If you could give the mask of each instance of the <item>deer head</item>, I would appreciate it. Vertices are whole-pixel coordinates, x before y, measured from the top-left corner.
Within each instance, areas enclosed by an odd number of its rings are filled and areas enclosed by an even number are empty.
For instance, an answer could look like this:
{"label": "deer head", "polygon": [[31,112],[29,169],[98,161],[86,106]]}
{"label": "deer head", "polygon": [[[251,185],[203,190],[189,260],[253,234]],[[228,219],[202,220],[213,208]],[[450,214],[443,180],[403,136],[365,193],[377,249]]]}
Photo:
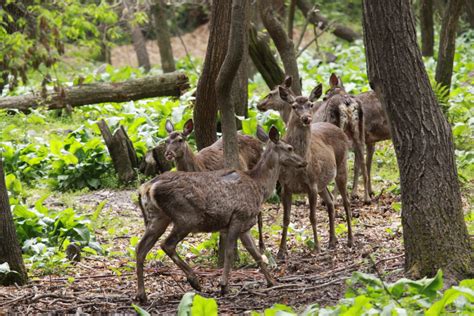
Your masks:
{"label": "deer head", "polygon": [[313,101],[317,100],[321,96],[322,92],[322,86],[320,83],[311,93],[310,98],[305,97],[301,96],[294,97],[287,88],[279,87],[279,93],[282,99],[286,102],[286,106],[291,105],[291,115],[295,116],[304,126],[309,126],[312,122],[312,118],[314,105]]}
{"label": "deer head", "polygon": [[174,131],[174,127],[171,121],[167,120],[165,127],[168,133],[168,137],[165,141],[166,145],[165,157],[167,160],[171,160],[180,158],[183,156],[187,146],[186,140],[188,135],[193,131],[193,120],[189,119],[184,125],[182,132]]}
{"label": "deer head", "polygon": [[266,97],[257,104],[257,109],[260,111],[266,111],[271,109],[277,111],[282,111],[286,107],[286,103],[280,96],[279,92],[279,88],[282,87],[290,90],[292,83],[292,76],[286,76],[284,82],[280,85],[276,86]]}
{"label": "deer head", "polygon": [[274,126],[271,127],[268,136],[261,126],[257,126],[257,137],[260,141],[265,142],[272,146],[270,150],[278,156],[279,163],[283,166],[295,168],[303,168],[307,166],[307,162],[299,155],[294,152],[293,147],[281,139],[277,128]]}
{"label": "deer head", "polygon": [[341,78],[339,77],[334,73],[332,73],[330,77],[329,82],[330,88],[327,90],[326,95],[323,100],[326,100],[330,98],[335,95],[347,95],[347,92],[346,92]]}

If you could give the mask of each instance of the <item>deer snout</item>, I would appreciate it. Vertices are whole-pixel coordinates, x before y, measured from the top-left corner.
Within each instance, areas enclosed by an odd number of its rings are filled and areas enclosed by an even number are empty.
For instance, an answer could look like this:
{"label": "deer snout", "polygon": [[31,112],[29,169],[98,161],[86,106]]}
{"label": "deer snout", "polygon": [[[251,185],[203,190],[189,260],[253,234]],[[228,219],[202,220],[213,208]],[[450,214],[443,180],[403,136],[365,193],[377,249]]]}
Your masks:
{"label": "deer snout", "polygon": [[310,125],[312,121],[312,116],[310,115],[306,115],[301,117],[301,122],[302,120],[303,124],[308,125]]}
{"label": "deer snout", "polygon": [[176,155],[175,154],[173,151],[167,150],[166,150],[164,155],[167,160],[170,161],[174,160]]}
{"label": "deer snout", "polygon": [[267,109],[267,100],[264,100],[260,102],[257,105],[257,109],[260,111],[266,111]]}

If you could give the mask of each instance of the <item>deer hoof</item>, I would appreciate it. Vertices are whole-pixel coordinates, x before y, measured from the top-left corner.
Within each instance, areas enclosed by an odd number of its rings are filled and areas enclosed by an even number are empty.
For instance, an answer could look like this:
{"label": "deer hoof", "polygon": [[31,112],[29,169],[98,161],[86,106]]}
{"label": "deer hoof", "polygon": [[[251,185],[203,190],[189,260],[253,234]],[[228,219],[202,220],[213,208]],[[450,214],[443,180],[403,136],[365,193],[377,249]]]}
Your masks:
{"label": "deer hoof", "polygon": [[337,241],[334,237],[334,239],[331,238],[329,242],[329,246],[327,246],[331,249],[332,249],[336,248],[337,242]]}
{"label": "deer hoof", "polygon": [[267,280],[267,287],[272,287],[277,285],[277,284],[276,280],[271,277],[268,279]]}
{"label": "deer hoof", "polygon": [[222,283],[220,284],[221,288],[221,295],[224,296],[228,293],[228,285],[226,284],[222,284]]}
{"label": "deer hoof", "polygon": [[281,261],[285,261],[287,256],[287,250],[284,250],[280,249],[277,255],[277,259]]}
{"label": "deer hoof", "polygon": [[348,239],[347,244],[348,247],[351,248],[354,246],[354,243],[352,239]]}
{"label": "deer hoof", "polygon": [[201,291],[201,287],[199,279],[197,276],[193,276],[195,277],[188,277],[187,280],[192,287],[193,288],[197,291]]}
{"label": "deer hoof", "polygon": [[372,200],[368,197],[364,199],[364,205],[370,205],[372,201],[370,201]]}
{"label": "deer hoof", "polygon": [[135,300],[140,302],[142,304],[146,304],[147,302],[147,298],[145,293],[143,292],[144,293],[139,293],[135,296]]}

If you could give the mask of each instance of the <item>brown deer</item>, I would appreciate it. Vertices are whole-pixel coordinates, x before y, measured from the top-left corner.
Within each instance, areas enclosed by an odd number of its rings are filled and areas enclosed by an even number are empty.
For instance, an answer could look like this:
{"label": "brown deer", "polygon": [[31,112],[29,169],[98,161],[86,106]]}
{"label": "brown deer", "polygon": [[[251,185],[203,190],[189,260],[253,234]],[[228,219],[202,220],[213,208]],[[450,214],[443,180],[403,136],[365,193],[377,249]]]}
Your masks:
{"label": "brown deer", "polygon": [[[370,204],[367,170],[364,158],[365,133],[364,126],[365,118],[361,103],[356,99],[346,93],[343,89],[339,88],[339,78],[333,73],[330,77],[330,89],[331,93],[326,95],[323,101],[315,111],[312,118],[316,122],[327,122],[335,125],[342,129],[348,137],[352,145],[354,151],[355,157],[354,169],[355,173],[353,181],[352,197],[357,197],[358,187],[358,171],[360,170],[363,176],[364,188],[364,203]],[[316,101],[319,96],[316,98],[313,97],[314,91],[309,96],[310,101]],[[319,90],[318,86],[313,90]]]}
{"label": "brown deer", "polygon": [[[371,182],[371,168],[373,156],[375,149],[375,143],[381,141],[391,139],[389,122],[385,112],[380,101],[377,97],[374,91],[371,91],[352,96],[361,106],[363,112],[364,120],[365,142],[367,151],[366,156],[367,182],[368,191],[370,196],[373,196],[373,192]],[[341,78],[336,76],[337,82],[334,78],[334,83],[327,92],[327,96],[331,96],[337,94],[346,94]],[[355,167],[354,170],[354,185],[358,184],[359,169]]]}
{"label": "brown deer", "polygon": [[[291,211],[291,201],[293,193],[307,193],[310,207],[310,220],[312,227],[316,252],[320,250],[316,225],[316,215],[317,195],[319,194],[325,203],[329,217],[330,236],[329,241],[329,246],[334,248],[336,241],[334,222],[334,203],[326,186],[334,179],[342,197],[347,220],[348,232],[348,246],[353,246],[353,240],[351,222],[351,212],[346,190],[347,176],[347,154],[349,143],[347,137],[341,129],[329,123],[324,122],[312,124],[312,118],[314,104],[306,97],[300,96],[294,97],[288,88],[279,86],[279,94],[282,99],[292,106],[284,140],[292,145],[297,153],[303,157],[309,163],[305,169],[286,168],[282,170],[279,180],[282,186],[281,198],[284,210],[283,230],[282,237],[278,254],[278,258],[282,259],[286,257],[287,251],[286,241]],[[319,86],[319,96],[322,92],[323,87]]]}
{"label": "brown deer", "polygon": [[141,302],[146,301],[143,274],[143,265],[147,254],[169,225],[173,222],[173,229],[161,245],[162,249],[186,275],[188,281],[193,288],[199,291],[201,288],[198,276],[179,256],[176,251],[176,245],[192,232],[227,232],[223,275],[220,284],[223,295],[227,292],[229,274],[233,260],[233,247],[238,238],[261,268],[269,286],[273,286],[276,282],[267,269],[262,256],[257,249],[249,231],[255,224],[261,205],[274,189],[281,170],[287,168],[294,170],[305,168],[307,163],[300,155],[296,154],[291,145],[279,139],[279,132],[274,126],[269,130],[269,138],[260,126],[257,131],[257,136],[263,141],[269,140],[265,150],[256,166],[251,171],[231,170],[224,170],[208,172],[169,172],[158,176],[140,187],[139,192],[139,205],[145,217],[146,230],[136,249],[137,257],[137,274],[138,288],[137,297]]}
{"label": "brown deer", "polygon": [[[166,145],[165,157],[169,160],[174,160],[178,171],[194,172],[219,170],[224,168],[224,163],[223,142],[222,138],[211,145],[201,150],[195,154],[187,142],[187,137],[193,130],[193,122],[190,118],[184,125],[182,132],[176,132],[171,121],[167,120],[165,127],[169,135],[165,141]],[[238,134],[239,159],[242,170],[249,170],[254,167],[259,160],[263,149],[260,141],[250,136]],[[258,218],[259,240],[259,245],[262,252],[264,248],[263,235],[263,223],[262,214],[259,213]]]}

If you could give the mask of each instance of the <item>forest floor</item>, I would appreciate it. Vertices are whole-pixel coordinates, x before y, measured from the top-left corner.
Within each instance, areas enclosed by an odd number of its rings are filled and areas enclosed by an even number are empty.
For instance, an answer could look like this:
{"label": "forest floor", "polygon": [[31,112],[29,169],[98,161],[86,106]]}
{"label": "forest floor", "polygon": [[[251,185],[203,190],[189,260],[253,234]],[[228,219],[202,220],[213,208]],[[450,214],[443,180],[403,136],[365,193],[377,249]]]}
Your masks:
{"label": "forest floor", "polygon": [[[308,206],[305,200],[297,200],[293,205],[292,222],[288,240],[289,256],[286,262],[278,262],[271,271],[278,281],[277,286],[268,289],[264,278],[248,255],[242,250],[239,266],[231,272],[230,293],[224,297],[219,296],[219,281],[222,270],[215,268],[215,256],[198,256],[185,249],[191,245],[196,245],[207,239],[210,234],[197,234],[188,237],[179,251],[194,267],[201,279],[203,289],[202,296],[217,298],[220,314],[238,314],[250,310],[262,310],[280,302],[303,310],[305,305],[316,303],[323,305],[333,304],[343,297],[346,286],[345,280],[355,271],[378,273],[387,281],[392,281],[401,277],[403,273],[403,254],[400,212],[391,206],[398,204],[397,197],[387,193],[380,195],[369,207],[358,201],[352,202],[355,244],[353,248],[346,247],[346,232],[341,204],[337,206],[336,231],[339,243],[335,249],[328,249],[327,215],[322,206],[318,207],[318,229],[323,252],[315,255],[308,246],[312,242],[308,217]],[[97,255],[84,255],[81,261],[62,274],[43,276],[31,276],[27,286],[0,288],[0,314],[9,313],[35,314],[40,313],[87,313],[106,312],[133,313],[132,303],[139,304],[133,300],[136,289],[136,280],[133,255],[123,255],[133,252],[130,241],[133,236],[141,236],[144,229],[143,220],[137,206],[132,203],[135,190],[102,190],[74,196],[66,202],[81,206],[84,213],[92,213],[100,202],[108,200],[100,216],[101,221],[95,233],[98,243],[109,245],[107,256]],[[167,257],[162,260],[147,260],[145,264],[145,283],[149,302],[141,306],[152,314],[175,314],[182,295],[192,290],[183,273]],[[264,209],[265,239],[270,252],[275,256],[278,248],[282,211],[274,204],[266,204]],[[48,198],[47,204],[60,206],[65,203],[60,196]],[[152,252],[160,248],[156,246]]]}

